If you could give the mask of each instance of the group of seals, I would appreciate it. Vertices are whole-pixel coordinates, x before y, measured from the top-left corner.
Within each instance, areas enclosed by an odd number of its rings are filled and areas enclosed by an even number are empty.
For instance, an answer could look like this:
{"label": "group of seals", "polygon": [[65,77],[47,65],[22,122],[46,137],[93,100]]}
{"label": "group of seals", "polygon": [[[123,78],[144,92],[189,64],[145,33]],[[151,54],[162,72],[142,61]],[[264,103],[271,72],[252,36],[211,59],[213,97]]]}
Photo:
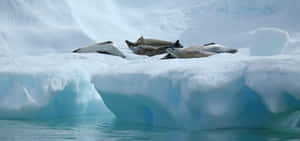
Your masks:
{"label": "group of seals", "polygon": [[[235,53],[238,51],[237,49],[227,48],[221,45],[220,45],[213,43],[203,44],[205,45],[187,47],[183,48],[178,39],[176,42],[175,42],[153,39],[145,39],[142,35],[136,42],[132,42],[127,40],[125,40],[125,42],[130,50],[136,54],[139,55],[146,55],[151,57],[152,56],[168,53],[165,57],[161,58],[163,59],[182,58],[197,58],[206,57],[217,54],[222,53]],[[108,42],[103,42],[92,45],[74,50],[73,53],[89,53],[93,52],[112,55],[122,57],[122,58],[126,58],[124,54],[116,47],[112,41],[106,41]]]}

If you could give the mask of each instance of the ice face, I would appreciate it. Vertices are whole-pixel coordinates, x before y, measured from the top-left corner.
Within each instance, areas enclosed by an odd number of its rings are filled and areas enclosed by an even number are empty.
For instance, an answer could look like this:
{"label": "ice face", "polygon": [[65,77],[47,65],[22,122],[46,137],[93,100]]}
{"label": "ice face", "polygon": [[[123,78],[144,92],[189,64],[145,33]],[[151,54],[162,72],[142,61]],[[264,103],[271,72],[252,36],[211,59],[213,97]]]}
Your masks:
{"label": "ice face", "polygon": [[[274,126],[273,119],[280,115],[292,112],[299,107],[299,69],[300,58],[296,55],[265,57],[253,57],[237,54],[224,54],[201,59],[171,60],[160,60],[152,58],[140,60],[127,60],[117,57],[107,55],[71,54],[10,58],[2,58],[1,65],[0,74],[1,92],[0,119],[49,118],[65,117],[81,115],[96,114],[100,116],[111,115],[108,109],[119,119],[133,122],[137,122],[153,126],[175,127],[189,129],[203,129],[237,127],[253,128]],[[299,117],[294,115],[285,126],[294,126]]]}
{"label": "ice face", "polygon": [[119,71],[111,74],[112,70],[107,73],[97,74],[93,79],[96,88],[101,95],[105,103],[112,112],[120,119],[135,122],[140,122],[152,125],[161,126],[183,127],[189,129],[217,128],[238,127],[267,127],[276,114],[280,113],[284,113],[299,106],[299,84],[294,82],[299,81],[299,68],[295,66],[300,62],[298,57],[291,57],[285,56],[269,58],[252,58],[237,56],[232,59],[233,55],[226,55],[222,56],[217,56],[204,59],[178,60],[156,62],[140,62],[132,63],[125,68],[113,68]]}
{"label": "ice face", "polygon": [[[86,66],[87,62],[90,62],[88,58],[83,56],[70,54],[68,55],[54,55],[46,56],[24,57],[1,59],[0,64],[6,67],[1,67],[0,72],[0,119],[36,119],[34,118],[43,119],[49,119],[65,117],[70,117],[82,115],[96,115],[100,114],[110,115],[110,113],[104,105],[102,99],[96,91],[90,79],[92,72],[97,70]],[[94,61],[94,63],[99,69],[106,66]],[[80,68],[82,67],[87,69],[87,70]]]}

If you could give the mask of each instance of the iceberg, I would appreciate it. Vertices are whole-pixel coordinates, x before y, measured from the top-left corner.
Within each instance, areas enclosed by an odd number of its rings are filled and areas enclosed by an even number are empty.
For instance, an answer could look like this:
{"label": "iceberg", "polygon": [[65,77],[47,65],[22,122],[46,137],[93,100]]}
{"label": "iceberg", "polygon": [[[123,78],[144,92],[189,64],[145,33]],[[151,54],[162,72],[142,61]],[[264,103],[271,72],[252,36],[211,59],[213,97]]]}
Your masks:
{"label": "iceberg", "polygon": [[[284,1],[278,0],[271,1],[247,0],[243,1],[233,0],[211,0],[207,1],[195,0],[176,0],[171,3],[165,0],[159,1],[160,5],[156,5],[157,1],[141,1],[133,0],[133,4],[119,0],[87,1],[55,0],[1,0],[0,5],[0,26],[5,28],[0,28],[0,119],[28,119],[59,118],[95,114],[99,116],[114,116],[119,120],[145,124],[151,126],[157,126],[192,129],[233,128],[253,128],[286,127],[299,128],[300,68],[299,0]],[[174,41],[178,39],[186,46],[215,42],[239,50],[238,54],[221,54],[205,58],[189,59],[160,60],[161,56],[149,57],[132,54],[125,44],[124,40],[134,40],[142,35],[146,37]],[[100,54],[70,54],[72,50],[97,42],[112,40],[120,47],[120,51],[126,55],[126,59]]]}

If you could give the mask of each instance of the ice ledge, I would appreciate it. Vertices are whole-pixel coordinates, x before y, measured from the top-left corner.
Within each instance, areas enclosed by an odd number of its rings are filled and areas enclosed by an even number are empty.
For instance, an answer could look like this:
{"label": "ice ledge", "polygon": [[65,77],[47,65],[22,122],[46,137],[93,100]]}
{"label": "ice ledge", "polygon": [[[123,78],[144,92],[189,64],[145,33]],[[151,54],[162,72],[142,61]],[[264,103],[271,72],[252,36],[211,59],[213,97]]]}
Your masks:
{"label": "ice ledge", "polygon": [[259,128],[269,126],[276,115],[292,111],[300,107],[299,99],[300,97],[300,86],[298,82],[300,81],[300,60],[299,56],[248,57],[238,55],[233,57],[230,55],[221,55],[209,58],[182,60],[133,62],[117,67],[109,69],[106,71],[95,75],[92,80],[108,108],[121,120],[144,123],[151,125],[173,127],[177,127],[190,129],[244,127],[249,128]]}

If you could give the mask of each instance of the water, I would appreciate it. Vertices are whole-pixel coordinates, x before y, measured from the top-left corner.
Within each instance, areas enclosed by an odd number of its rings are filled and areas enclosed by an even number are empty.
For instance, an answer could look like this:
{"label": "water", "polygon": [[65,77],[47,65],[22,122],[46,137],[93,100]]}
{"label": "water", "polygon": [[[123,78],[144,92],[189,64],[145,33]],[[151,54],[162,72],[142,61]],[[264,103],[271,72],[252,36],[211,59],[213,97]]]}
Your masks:
{"label": "water", "polygon": [[85,141],[99,141],[103,140],[108,141],[122,140],[127,141],[144,141],[148,140],[163,141],[169,140],[172,141],[182,141],[184,140],[197,141],[201,140],[206,141],[280,141],[284,140],[291,141],[295,141],[299,140],[299,133],[294,131],[274,131],[263,129],[220,129],[212,130],[188,131],[179,129],[159,128],[150,127],[142,125],[134,125],[118,121],[112,117],[81,117],[50,120],[0,120],[0,141],[22,141],[20,140],[28,141],[63,141],[67,140],[74,141],[72,140]]}

